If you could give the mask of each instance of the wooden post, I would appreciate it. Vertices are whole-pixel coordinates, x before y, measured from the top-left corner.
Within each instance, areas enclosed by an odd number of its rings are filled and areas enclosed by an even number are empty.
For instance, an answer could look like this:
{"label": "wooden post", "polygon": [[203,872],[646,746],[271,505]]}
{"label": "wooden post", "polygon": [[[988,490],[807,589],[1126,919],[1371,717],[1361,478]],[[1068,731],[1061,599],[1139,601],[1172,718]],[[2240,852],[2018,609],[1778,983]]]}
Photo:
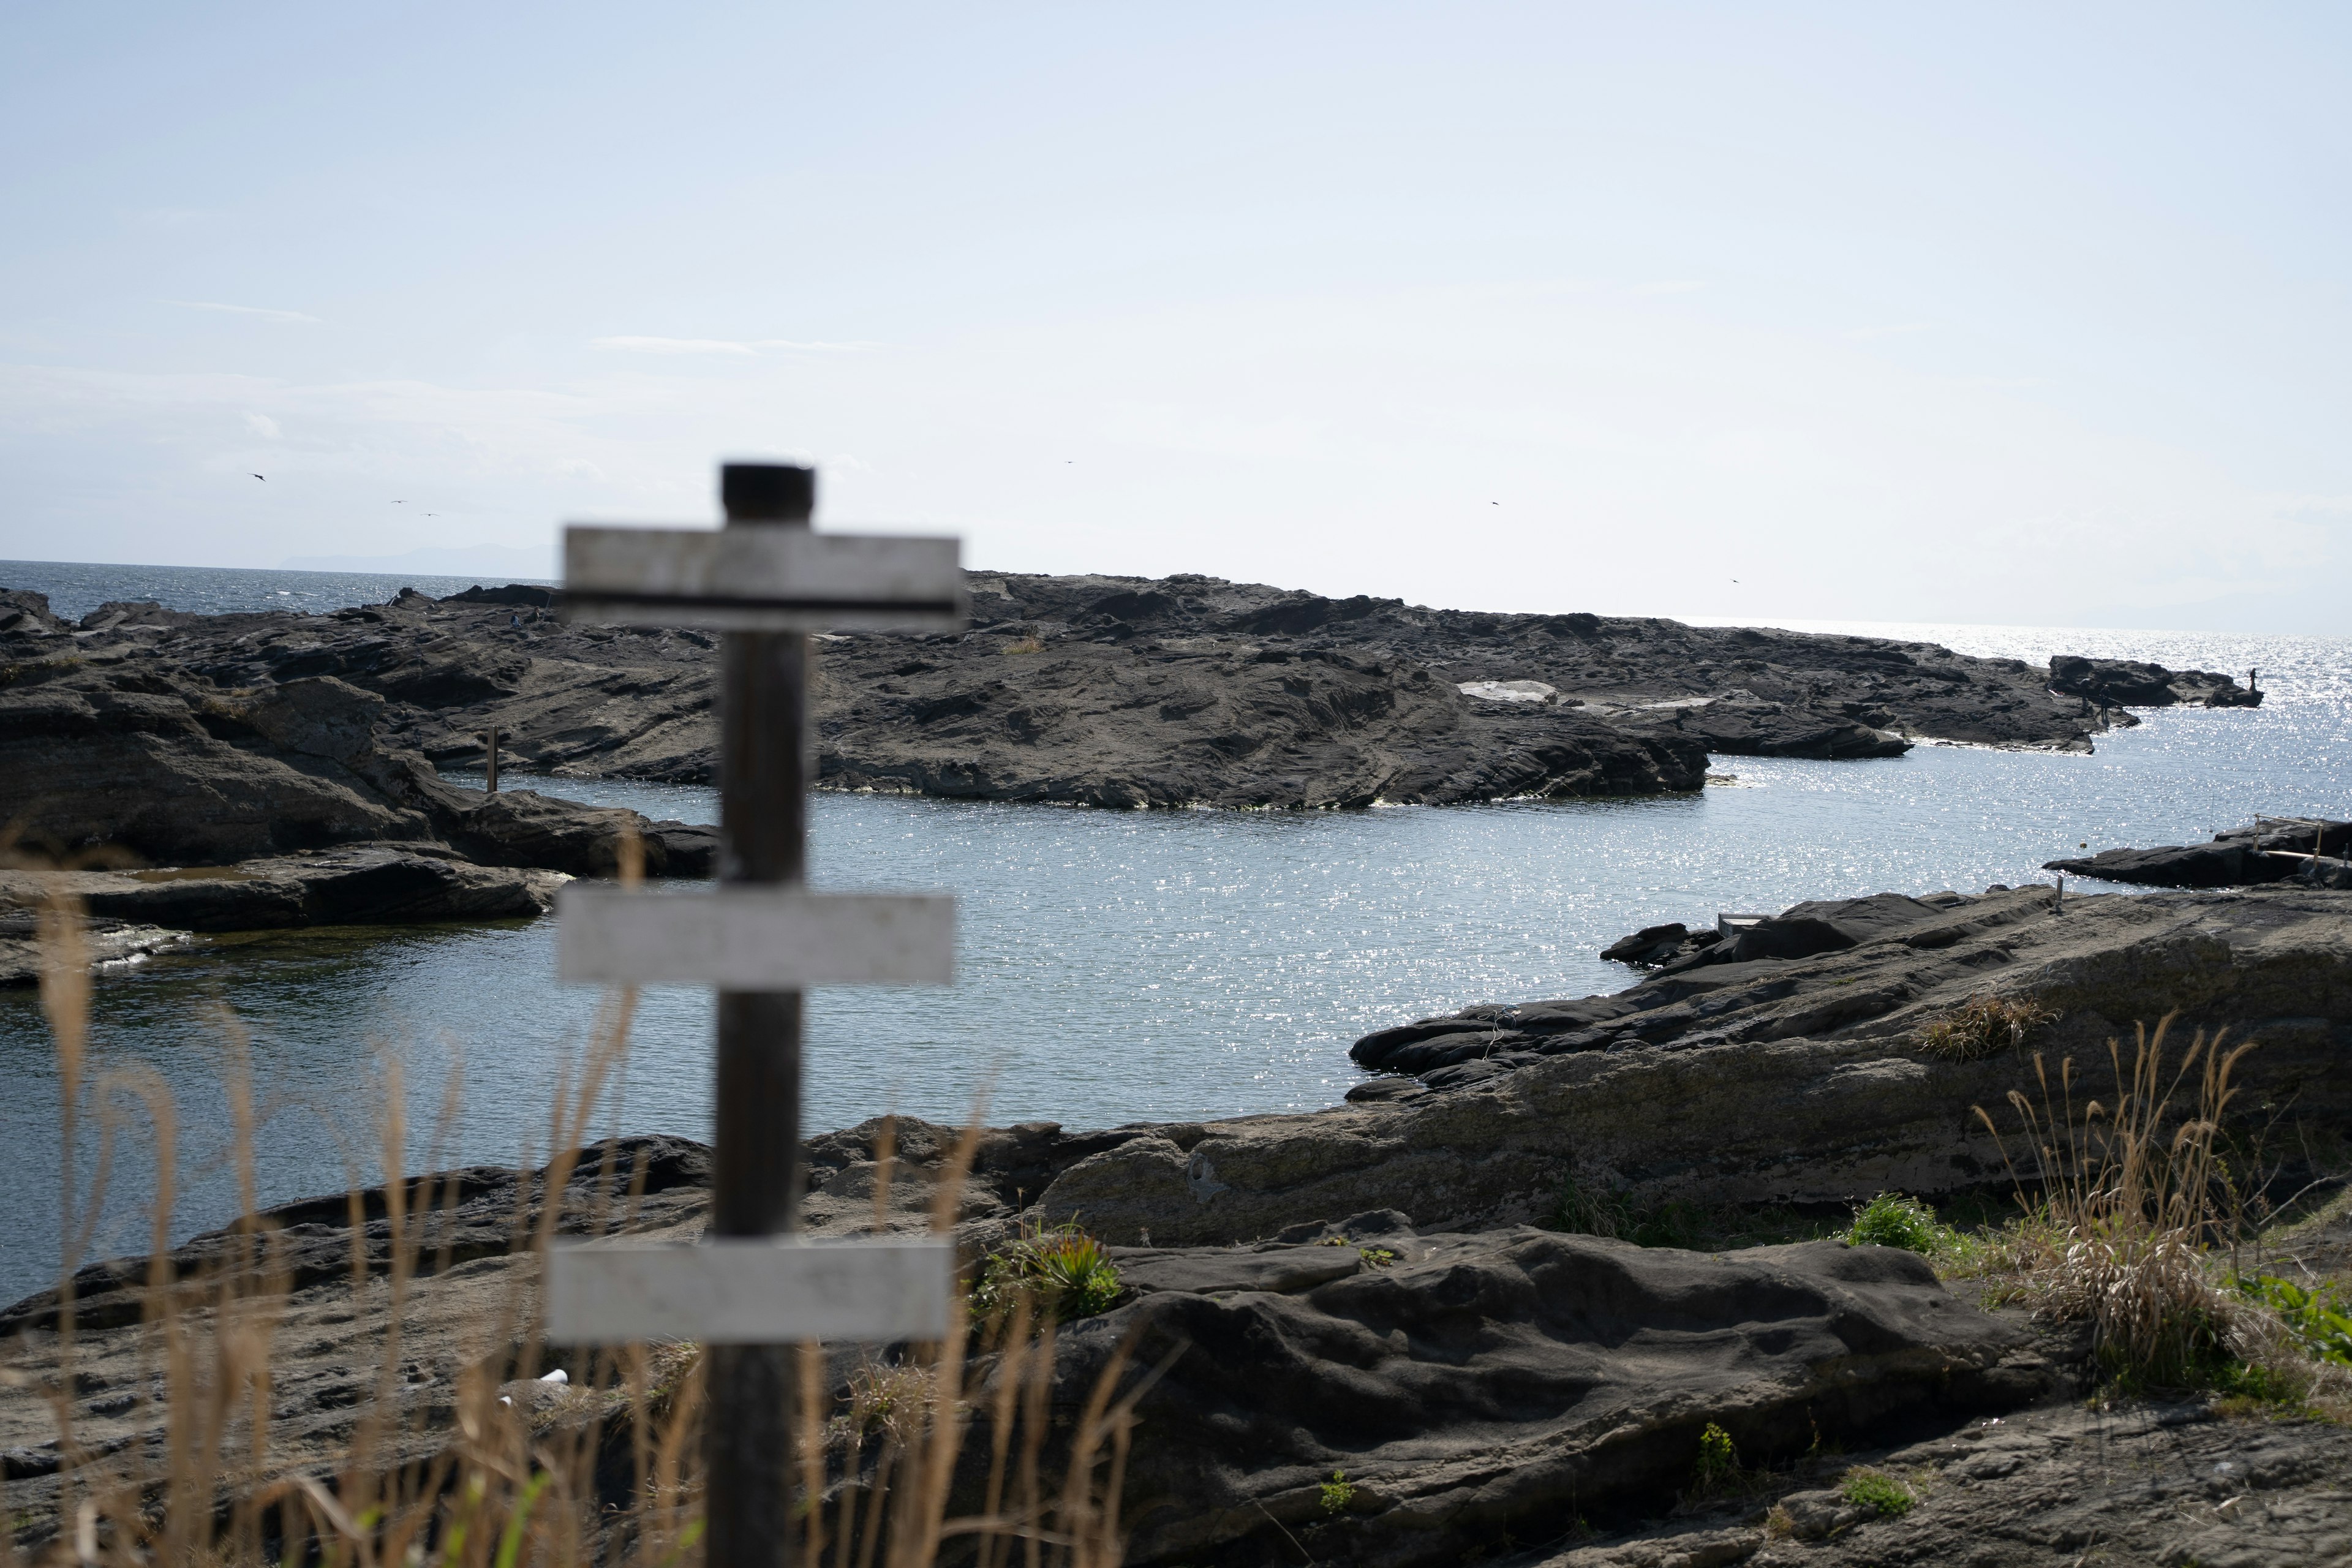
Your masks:
{"label": "wooden post", "polygon": [[497,725],[493,724],[488,728],[487,745],[487,793],[495,794],[499,792],[499,731]]}
{"label": "wooden post", "polygon": [[696,1247],[561,1247],[549,1256],[545,1301],[549,1335],[568,1342],[614,1342],[657,1331],[702,1342],[707,1406],[705,1562],[709,1568],[788,1568],[792,1559],[796,1341],[946,1336],[950,1317],[954,1249],[947,1241],[814,1244],[796,1239],[801,1168],[803,986],[823,984],[948,984],[953,976],[954,900],[940,895],[818,895],[805,889],[807,792],[813,781],[806,633],[820,627],[960,629],[970,611],[955,541],[812,533],[814,473],[783,465],[728,465],[721,472],[727,526],[718,531],[571,527],[565,534],[565,619],[711,626],[722,631],[719,889],[671,897],[574,886],[558,895],[560,973],[569,982],[615,984],[699,984],[718,985],[714,1176],[709,1235]]}
{"label": "wooden post", "polygon": [[[805,632],[732,631],[721,635],[720,884],[799,884],[804,880],[809,740]],[[715,1102],[717,1126],[710,1235],[743,1238],[796,1231],[801,1179],[803,992],[729,990],[718,995]],[[791,1563],[795,1350],[781,1343],[706,1346],[706,1562],[712,1568],[749,1568]],[[807,528],[814,510],[814,470],[781,465],[727,465],[721,470],[721,495],[728,528]]]}

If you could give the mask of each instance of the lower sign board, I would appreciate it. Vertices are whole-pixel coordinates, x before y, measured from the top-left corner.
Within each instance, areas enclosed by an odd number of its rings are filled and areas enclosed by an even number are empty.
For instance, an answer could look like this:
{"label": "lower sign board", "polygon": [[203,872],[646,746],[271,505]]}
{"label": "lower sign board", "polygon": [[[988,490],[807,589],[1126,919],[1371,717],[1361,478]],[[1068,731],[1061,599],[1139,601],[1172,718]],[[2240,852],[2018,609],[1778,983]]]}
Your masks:
{"label": "lower sign board", "polygon": [[557,897],[559,978],[567,983],[620,985],[696,984],[741,991],[775,991],[835,984],[953,983],[957,903],[951,895],[814,893],[798,886],[722,888],[719,890],[673,894],[574,885]]}
{"label": "lower sign board", "polygon": [[557,1245],[548,1252],[544,1287],[547,1336],[555,1342],[581,1344],[686,1340],[708,1343],[782,1343],[810,1341],[883,1342],[944,1339],[954,1298],[955,1248],[950,1239],[820,1241],[711,1237],[695,1245],[604,1241]]}

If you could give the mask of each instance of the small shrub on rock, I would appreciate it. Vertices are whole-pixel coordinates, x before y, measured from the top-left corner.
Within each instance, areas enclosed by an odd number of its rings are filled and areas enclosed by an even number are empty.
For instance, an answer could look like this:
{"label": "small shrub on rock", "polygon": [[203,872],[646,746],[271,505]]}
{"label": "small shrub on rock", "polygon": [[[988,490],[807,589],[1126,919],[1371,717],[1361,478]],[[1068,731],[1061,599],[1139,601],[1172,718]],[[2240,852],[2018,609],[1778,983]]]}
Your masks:
{"label": "small shrub on rock", "polygon": [[2013,998],[1987,994],[1969,998],[1946,1016],[1925,1026],[1916,1037],[1919,1047],[1930,1054],[1962,1061],[1979,1059],[2000,1049],[2020,1047],[2029,1031],[2057,1020],[2060,1014],[2029,998]]}
{"label": "small shrub on rock", "polygon": [[1718,1425],[1709,1422],[1700,1436],[1696,1468],[1697,1483],[1702,1491],[1714,1491],[1728,1485],[1738,1478],[1740,1468],[1733,1441],[1727,1431]]}
{"label": "small shrub on rock", "polygon": [[971,1300],[974,1311],[982,1318],[1010,1312],[1016,1299],[1024,1292],[1034,1297],[1038,1313],[1065,1322],[1108,1311],[1122,1289],[1118,1272],[1102,1244],[1072,1223],[1024,1231],[1014,1243],[990,1258]]}
{"label": "small shrub on rock", "polygon": [[1874,1468],[1858,1468],[1848,1472],[1840,1484],[1839,1492],[1849,1502],[1886,1517],[1899,1517],[1916,1506],[1917,1499],[1909,1487],[1895,1476]]}
{"label": "small shrub on rock", "polygon": [[1846,1238],[1853,1245],[1891,1246],[1929,1256],[1942,1249],[1948,1244],[1951,1233],[1939,1223],[1933,1210],[1918,1200],[1898,1193],[1882,1193],[1859,1210]]}
{"label": "small shrub on rock", "polygon": [[1320,1504],[1325,1513],[1337,1514],[1345,1511],[1353,1500],[1357,1489],[1346,1479],[1343,1470],[1334,1469],[1329,1479],[1320,1486]]}

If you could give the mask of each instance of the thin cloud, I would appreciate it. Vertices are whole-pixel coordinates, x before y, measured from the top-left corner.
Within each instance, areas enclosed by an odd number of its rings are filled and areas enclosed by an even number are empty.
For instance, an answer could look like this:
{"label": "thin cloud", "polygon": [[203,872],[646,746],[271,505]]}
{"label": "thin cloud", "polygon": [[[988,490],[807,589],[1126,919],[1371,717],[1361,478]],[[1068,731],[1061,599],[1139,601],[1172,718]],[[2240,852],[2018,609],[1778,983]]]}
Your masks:
{"label": "thin cloud", "polygon": [[821,341],[757,340],[752,346],[756,348],[806,352],[859,352],[879,347],[877,343],[867,341]]}
{"label": "thin cloud", "polygon": [[277,420],[267,415],[257,412],[248,412],[245,416],[245,422],[248,429],[257,436],[273,440],[282,438],[282,429]]}
{"label": "thin cloud", "polygon": [[591,340],[594,348],[665,354],[708,354],[751,355],[755,352],[751,345],[734,341],[649,336],[609,336]]}
{"label": "thin cloud", "polygon": [[319,318],[301,312],[211,301],[165,300],[170,304],[182,307],[251,317],[281,322],[305,324],[323,324]]}

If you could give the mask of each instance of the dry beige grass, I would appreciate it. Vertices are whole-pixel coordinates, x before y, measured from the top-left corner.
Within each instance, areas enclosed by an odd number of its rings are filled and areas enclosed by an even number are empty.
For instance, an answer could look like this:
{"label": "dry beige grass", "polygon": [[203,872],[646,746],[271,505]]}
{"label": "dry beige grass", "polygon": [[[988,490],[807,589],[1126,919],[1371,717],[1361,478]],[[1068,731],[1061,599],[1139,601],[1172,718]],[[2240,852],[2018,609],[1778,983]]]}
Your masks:
{"label": "dry beige grass", "polygon": [[2004,1048],[2020,1048],[2031,1030],[2057,1020],[2058,1013],[2032,999],[1986,994],[1970,997],[1944,1016],[1927,1024],[1915,1037],[1919,1047],[1930,1054],[1962,1060],[1975,1060]]}
{"label": "dry beige grass", "polygon": [[[391,1256],[372,1264],[354,1224],[353,1289],[390,1294],[371,1395],[331,1473],[286,1465],[270,1446],[273,1347],[289,1294],[278,1237],[252,1216],[262,1119],[257,1114],[241,1034],[224,1014],[234,1144],[246,1215],[226,1263],[178,1278],[170,1262],[174,1110],[160,1076],[135,1068],[89,1082],[89,981],[79,912],[61,892],[43,910],[43,1002],[57,1047],[64,1117],[63,1304],[41,1373],[66,1468],[55,1515],[15,1518],[0,1541],[0,1568],[34,1560],[95,1565],[326,1563],[331,1568],[515,1568],[525,1563],[604,1563],[688,1568],[700,1561],[700,1359],[692,1346],[629,1344],[599,1354],[565,1394],[533,1413],[500,1402],[501,1384],[540,1371],[539,1332],[516,1269],[499,1320],[480,1325],[484,1352],[458,1382],[452,1414],[401,1398],[402,1332],[413,1285],[449,1263],[432,1255],[430,1216],[457,1197],[403,1170],[409,1137],[396,1066],[382,1088],[376,1123]],[[1109,1568],[1122,1554],[1117,1501],[1141,1383],[1117,1356],[1072,1426],[1051,1433],[1059,1479],[1047,1473],[1055,1325],[1024,1296],[996,1319],[958,1324],[947,1342],[868,1370],[830,1410],[817,1346],[804,1347],[799,1467],[803,1562],[837,1568],[919,1568],[951,1542],[987,1567]],[[162,1381],[162,1439],[106,1453],[75,1442],[73,1274],[87,1254],[105,1176],[81,1190],[72,1177],[80,1108],[92,1089],[137,1095],[154,1131],[159,1176],[142,1328]],[[551,1106],[549,1194],[573,1178],[593,1113],[625,1059],[635,995],[608,996],[589,1047]],[[620,1170],[605,1143],[590,1230],[624,1227],[644,1190],[645,1169]],[[990,1460],[977,1513],[949,1514],[975,1404],[985,1392]],[[951,1227],[978,1136],[977,1117],[935,1195],[933,1227]],[[515,1215],[513,1247],[543,1251],[565,1205],[551,1200]],[[444,1113],[456,1110],[454,1073]]]}
{"label": "dry beige grass", "polygon": [[[2084,1097],[2071,1058],[2060,1062],[2055,1086],[2043,1058],[2033,1058],[2040,1100],[2016,1089],[2008,1097],[2032,1148],[2036,1195],[2018,1194],[2026,1214],[1970,1251],[1958,1268],[1984,1280],[1990,1299],[2023,1300],[2047,1320],[2089,1322],[2105,1371],[2124,1384],[2179,1385],[2251,1379],[2274,1400],[2332,1406],[2345,1395],[2343,1376],[2301,1353],[2276,1318],[2230,1285],[2235,1249],[2250,1229],[2252,1179],[2229,1164],[2222,1137],[2236,1065],[2252,1047],[2199,1033],[2177,1058],[2168,1058],[2170,1015],[2151,1032],[2140,1026],[2128,1065],[2116,1040],[2108,1042],[2115,1092],[2107,1100]],[[2000,1142],[1993,1118],[1979,1106],[1974,1112]],[[2002,1142],[2013,1179],[2021,1175]]]}

